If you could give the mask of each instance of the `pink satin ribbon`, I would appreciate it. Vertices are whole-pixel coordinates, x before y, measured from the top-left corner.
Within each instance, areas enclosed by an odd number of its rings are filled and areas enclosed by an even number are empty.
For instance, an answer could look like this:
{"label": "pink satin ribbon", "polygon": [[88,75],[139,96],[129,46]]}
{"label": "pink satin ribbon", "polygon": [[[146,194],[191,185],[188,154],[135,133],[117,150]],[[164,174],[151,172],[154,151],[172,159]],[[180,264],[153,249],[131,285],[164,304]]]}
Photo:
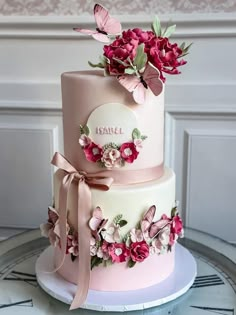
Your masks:
{"label": "pink satin ribbon", "polygon": [[67,173],[64,177],[60,186],[59,201],[59,213],[60,217],[59,221],[60,237],[62,257],[55,271],[59,269],[63,265],[65,258],[67,243],[67,232],[66,228],[67,222],[67,202],[69,189],[72,182],[75,181],[78,183],[78,233],[79,253],[78,260],[79,258],[78,267],[78,288],[69,310],[75,309],[82,305],[86,299],[89,287],[91,259],[90,254],[90,243],[91,233],[88,224],[88,222],[91,216],[91,194],[90,187],[102,190],[108,190],[113,182],[113,179],[109,177],[105,177],[98,174],[87,174],[81,171],[77,171],[64,156],[56,152],[53,157],[51,163]]}
{"label": "pink satin ribbon", "polygon": [[60,217],[59,221],[60,239],[60,243],[62,254],[61,259],[53,272],[57,271],[64,263],[67,245],[67,202],[69,189],[73,181],[78,182],[78,241],[79,245],[78,280],[78,287],[75,296],[71,305],[70,310],[80,307],[86,299],[89,287],[91,259],[90,254],[90,244],[91,232],[88,225],[88,222],[91,216],[91,193],[90,188],[100,189],[105,191],[110,189],[111,183],[128,185],[153,180],[162,176],[163,172],[163,164],[152,168],[137,170],[127,170],[123,171],[109,170],[102,171],[95,173],[88,173],[76,170],[64,156],[57,152],[53,156],[51,163],[66,172],[66,173],[62,180],[59,195],[59,213]]}

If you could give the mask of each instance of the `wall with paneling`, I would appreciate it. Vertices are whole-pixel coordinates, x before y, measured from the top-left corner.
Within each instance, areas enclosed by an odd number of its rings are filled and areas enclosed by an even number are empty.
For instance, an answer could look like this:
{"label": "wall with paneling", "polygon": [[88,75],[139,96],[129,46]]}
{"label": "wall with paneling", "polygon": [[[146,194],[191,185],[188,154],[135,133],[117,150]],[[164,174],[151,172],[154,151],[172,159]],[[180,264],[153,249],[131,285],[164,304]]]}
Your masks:
{"label": "wall with paneling", "polygon": [[[93,17],[78,16],[1,16],[0,21],[0,203],[0,226],[16,228],[29,228],[36,227],[45,220],[47,207],[52,201],[53,169],[50,165],[50,159],[55,151],[63,152],[63,138],[60,87],[60,74],[65,71],[88,69],[87,60],[96,61],[102,50],[102,45],[87,37],[83,37],[73,32],[72,28],[76,25],[85,25],[93,28]],[[177,42],[195,42],[187,59],[189,63],[183,68],[180,76],[168,77],[166,89],[165,156],[166,164],[175,170],[177,177],[177,195],[186,226],[205,231],[230,241],[236,242],[236,233],[235,229],[236,215],[235,197],[236,193],[236,65],[234,61],[236,46],[236,17],[230,13],[222,12],[217,14],[181,13],[160,16],[165,23],[171,18],[178,26],[174,37]],[[138,26],[148,28],[151,21],[150,15],[123,15],[119,17],[124,28]]]}

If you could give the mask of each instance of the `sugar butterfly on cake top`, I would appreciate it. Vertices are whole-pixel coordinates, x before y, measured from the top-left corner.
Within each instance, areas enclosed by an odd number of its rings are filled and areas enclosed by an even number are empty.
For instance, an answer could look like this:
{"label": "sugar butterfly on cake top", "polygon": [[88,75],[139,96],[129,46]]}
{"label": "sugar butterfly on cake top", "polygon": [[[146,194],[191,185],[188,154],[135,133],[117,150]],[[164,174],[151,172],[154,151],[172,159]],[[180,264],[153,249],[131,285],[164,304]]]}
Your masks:
{"label": "sugar butterfly on cake top", "polygon": [[105,9],[102,5],[98,4],[95,4],[94,9],[94,16],[97,26],[96,30],[91,30],[78,28],[74,28],[75,31],[85,34],[90,35],[95,39],[101,42],[108,43],[110,42],[109,35],[117,35],[121,33],[121,26],[120,22],[116,19],[110,16],[107,9]]}
{"label": "sugar butterfly on cake top", "polygon": [[[95,4],[94,9],[95,20],[98,26],[95,32],[78,28],[73,29],[84,34],[90,35],[97,40],[109,43],[103,47],[103,54],[100,58],[100,62],[96,64],[89,62],[90,66],[104,69],[104,75],[115,76],[120,84],[127,90],[133,94],[134,101],[139,104],[145,103],[146,91],[150,89],[156,97],[162,92],[163,86],[166,80],[164,74],[180,74],[179,67],[188,62],[181,58],[188,54],[188,51],[191,45],[187,45],[183,42],[180,46],[176,43],[171,43],[169,37],[175,32],[176,25],[167,26],[163,31],[161,25],[159,18],[155,17],[153,24],[152,22],[151,30],[145,31],[139,28],[124,30],[121,34],[121,24],[115,19],[111,17],[106,9],[99,4]],[[109,44],[110,36],[116,35],[115,40]]]}

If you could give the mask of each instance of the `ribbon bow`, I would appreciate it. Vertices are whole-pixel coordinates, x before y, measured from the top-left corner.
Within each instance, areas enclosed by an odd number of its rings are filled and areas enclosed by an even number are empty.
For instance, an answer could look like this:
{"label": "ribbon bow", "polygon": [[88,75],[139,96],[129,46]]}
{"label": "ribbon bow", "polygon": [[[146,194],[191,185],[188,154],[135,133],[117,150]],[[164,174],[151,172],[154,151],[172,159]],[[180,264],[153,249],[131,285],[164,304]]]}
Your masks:
{"label": "ribbon bow", "polygon": [[79,258],[78,267],[78,287],[75,296],[69,310],[77,308],[82,305],[86,299],[89,287],[90,275],[90,266],[91,262],[90,251],[90,244],[91,232],[88,225],[88,222],[90,218],[91,204],[91,194],[90,187],[106,191],[109,189],[113,181],[111,177],[100,176],[97,174],[88,174],[82,171],[77,171],[64,156],[57,152],[53,156],[51,163],[66,172],[66,174],[63,178],[60,188],[59,199],[59,214],[60,216],[59,223],[61,246],[61,250],[63,254],[60,262],[55,271],[59,269],[64,263],[67,244],[67,233],[66,229],[67,217],[67,202],[70,186],[73,180],[78,183],[78,233],[79,253],[78,260]]}

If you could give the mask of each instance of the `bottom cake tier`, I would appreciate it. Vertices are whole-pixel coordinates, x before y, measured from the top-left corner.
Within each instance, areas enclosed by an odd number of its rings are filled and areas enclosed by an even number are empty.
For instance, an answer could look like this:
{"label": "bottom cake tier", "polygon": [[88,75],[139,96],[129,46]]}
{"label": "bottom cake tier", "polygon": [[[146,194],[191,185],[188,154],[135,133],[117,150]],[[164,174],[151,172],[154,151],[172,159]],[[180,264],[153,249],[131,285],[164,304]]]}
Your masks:
{"label": "bottom cake tier", "polygon": [[[128,267],[126,262],[115,263],[106,267],[100,265],[92,269],[90,277],[90,284],[89,288],[93,290],[104,291],[124,291],[135,290],[148,287],[159,283],[167,278],[171,274],[174,269],[175,255],[174,246],[170,252],[160,255],[150,255],[142,262],[138,263],[132,268]],[[78,260],[72,261],[70,255],[66,255],[64,264],[57,272],[66,280],[77,285],[78,265]],[[59,248],[54,249],[54,265],[57,266],[62,254]]]}
{"label": "bottom cake tier", "polygon": [[[166,279],[174,271],[175,261],[175,244],[178,237],[183,235],[182,223],[175,204],[175,174],[171,169],[165,168],[164,175],[157,180],[138,184],[123,186],[112,186],[107,192],[91,189],[92,206],[90,219],[88,223],[91,233],[90,246],[91,266],[90,289],[102,291],[124,291],[140,289],[154,285]],[[54,264],[58,272],[65,280],[77,284],[78,275],[79,247],[79,236],[82,231],[78,231],[78,188],[78,182],[72,182],[67,195],[67,245],[65,259],[62,265],[63,255],[60,244],[60,220],[59,205],[60,189],[65,173],[60,170],[55,173],[54,182],[54,193],[55,199],[54,208],[50,207],[48,222],[42,226],[43,234],[49,237],[51,243],[54,247]]]}

